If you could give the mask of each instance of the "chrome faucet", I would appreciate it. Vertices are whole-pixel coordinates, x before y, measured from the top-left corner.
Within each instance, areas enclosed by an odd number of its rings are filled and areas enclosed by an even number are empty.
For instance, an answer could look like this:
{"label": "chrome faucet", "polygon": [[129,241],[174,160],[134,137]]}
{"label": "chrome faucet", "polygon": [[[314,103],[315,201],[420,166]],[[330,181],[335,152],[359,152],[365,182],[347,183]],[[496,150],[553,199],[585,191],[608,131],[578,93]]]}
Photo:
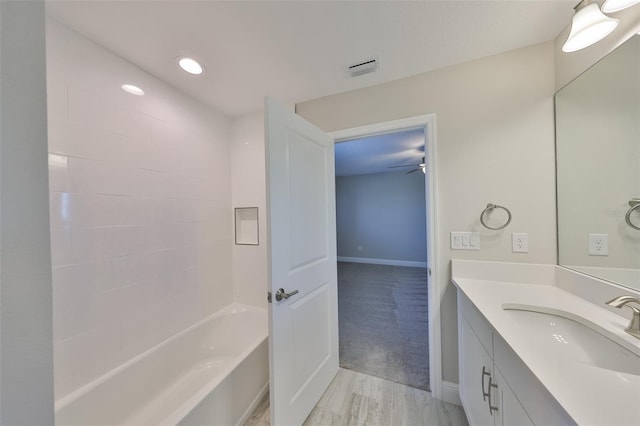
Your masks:
{"label": "chrome faucet", "polygon": [[621,308],[625,306],[629,308],[633,311],[633,315],[628,327],[624,330],[629,334],[640,339],[640,309],[635,306],[629,305],[629,302],[640,306],[640,298],[635,297],[627,295],[623,295],[615,298],[605,303],[608,305],[617,308]]}

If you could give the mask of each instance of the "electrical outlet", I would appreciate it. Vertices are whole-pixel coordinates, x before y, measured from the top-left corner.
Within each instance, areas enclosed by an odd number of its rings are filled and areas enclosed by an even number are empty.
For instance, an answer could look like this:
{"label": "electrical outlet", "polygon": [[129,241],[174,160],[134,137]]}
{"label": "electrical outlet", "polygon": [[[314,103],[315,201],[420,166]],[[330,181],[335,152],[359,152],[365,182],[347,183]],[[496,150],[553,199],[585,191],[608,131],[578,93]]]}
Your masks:
{"label": "electrical outlet", "polygon": [[589,255],[596,256],[608,256],[608,234],[589,234]]}
{"label": "electrical outlet", "polygon": [[512,233],[512,252],[517,253],[528,253],[528,233]]}

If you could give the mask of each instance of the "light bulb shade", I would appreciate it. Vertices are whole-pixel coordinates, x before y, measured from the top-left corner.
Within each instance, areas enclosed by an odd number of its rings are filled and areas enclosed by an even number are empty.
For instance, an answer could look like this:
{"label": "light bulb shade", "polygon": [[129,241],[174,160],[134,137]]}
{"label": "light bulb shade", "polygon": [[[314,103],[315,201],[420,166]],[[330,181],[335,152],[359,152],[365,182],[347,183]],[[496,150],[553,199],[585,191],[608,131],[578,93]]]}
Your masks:
{"label": "light bulb shade", "polygon": [[602,7],[602,11],[606,13],[610,13],[619,11],[625,9],[634,5],[640,2],[640,0],[606,0]]}
{"label": "light bulb shade", "polygon": [[612,32],[618,26],[618,20],[608,17],[601,12],[597,3],[591,3],[578,9],[573,16],[570,33],[567,40],[562,47],[562,52],[573,52],[582,49],[591,45],[602,39]]}

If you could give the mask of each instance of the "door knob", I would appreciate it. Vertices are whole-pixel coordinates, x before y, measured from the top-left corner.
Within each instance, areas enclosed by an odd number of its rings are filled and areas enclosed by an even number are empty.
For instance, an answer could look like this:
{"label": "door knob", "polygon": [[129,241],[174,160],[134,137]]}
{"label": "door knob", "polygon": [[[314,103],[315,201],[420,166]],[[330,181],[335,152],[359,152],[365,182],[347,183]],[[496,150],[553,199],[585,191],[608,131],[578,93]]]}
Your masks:
{"label": "door knob", "polygon": [[288,293],[287,294],[283,288],[279,288],[281,289],[278,289],[275,295],[276,301],[280,301],[284,299],[288,299],[289,297],[294,295],[298,293],[300,291],[296,290]]}

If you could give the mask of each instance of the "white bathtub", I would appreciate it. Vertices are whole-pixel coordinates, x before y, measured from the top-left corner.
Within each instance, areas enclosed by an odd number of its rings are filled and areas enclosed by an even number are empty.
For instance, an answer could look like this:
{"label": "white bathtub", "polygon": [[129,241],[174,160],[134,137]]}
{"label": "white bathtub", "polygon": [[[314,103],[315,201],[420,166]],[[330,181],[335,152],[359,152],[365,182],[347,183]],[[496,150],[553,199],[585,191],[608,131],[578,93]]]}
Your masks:
{"label": "white bathtub", "polygon": [[268,370],[267,313],[266,309],[234,304],[219,311],[205,320],[187,329],[56,402],[56,425],[62,425],[235,425],[243,423],[268,388]]}

